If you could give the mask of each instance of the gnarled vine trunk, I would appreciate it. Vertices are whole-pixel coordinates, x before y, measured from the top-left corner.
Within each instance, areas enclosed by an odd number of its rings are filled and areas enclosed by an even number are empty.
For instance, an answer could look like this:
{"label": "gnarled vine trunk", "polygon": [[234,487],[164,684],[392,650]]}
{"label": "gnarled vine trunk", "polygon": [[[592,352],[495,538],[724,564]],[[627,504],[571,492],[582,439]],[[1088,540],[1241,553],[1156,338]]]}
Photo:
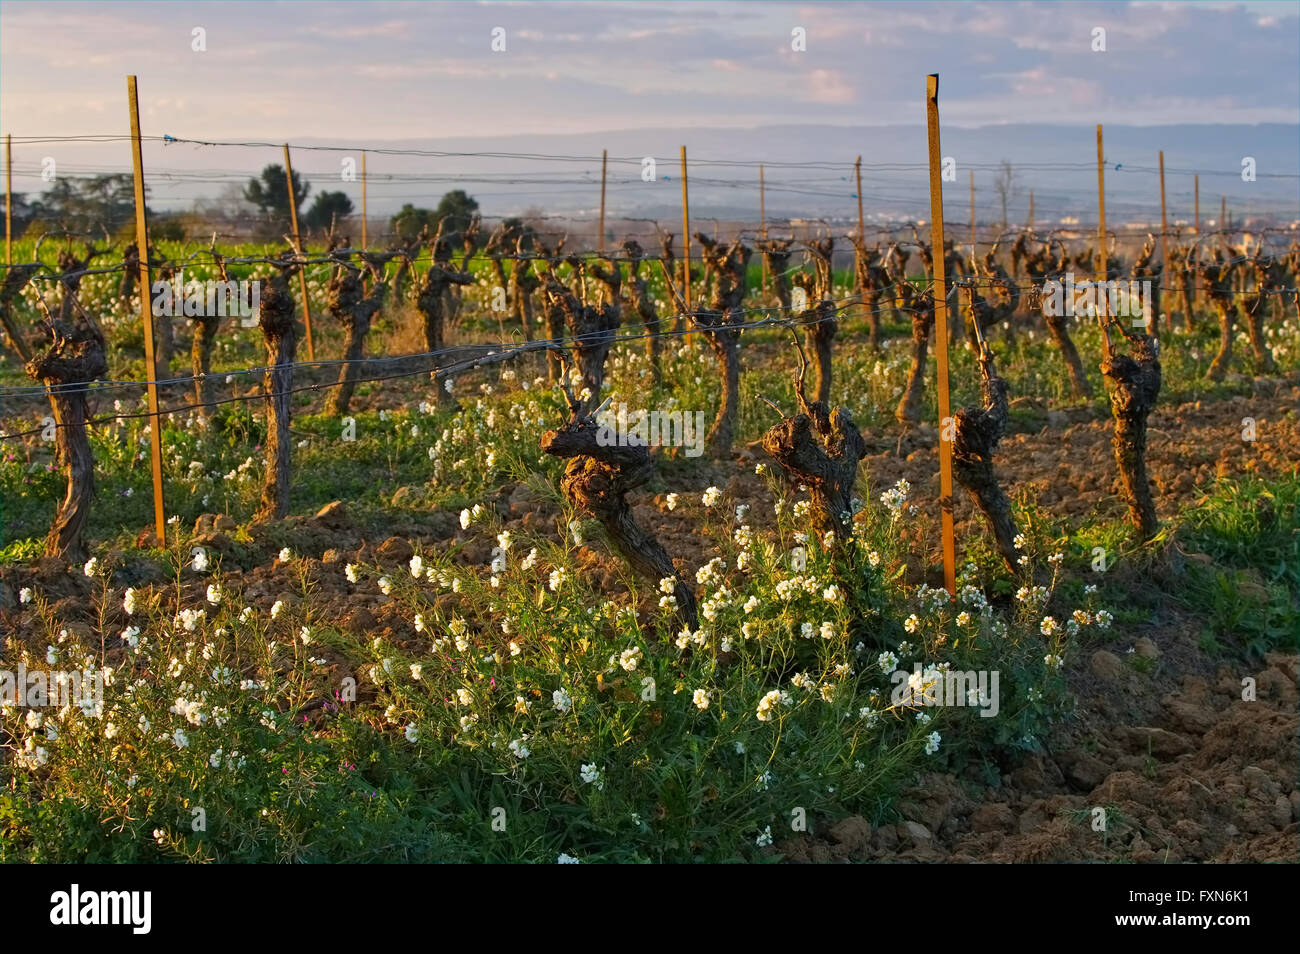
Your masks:
{"label": "gnarled vine trunk", "polygon": [[26,373],[46,386],[56,430],[56,458],[68,471],[65,496],[58,509],[45,541],[45,554],[77,562],[84,560],[86,553],[83,536],[94,493],[93,459],[87,432],[87,385],[108,371],[103,335],[94,320],[84,312],[73,319],[55,318],[47,324],[51,340],[43,352],[34,356],[26,365]]}

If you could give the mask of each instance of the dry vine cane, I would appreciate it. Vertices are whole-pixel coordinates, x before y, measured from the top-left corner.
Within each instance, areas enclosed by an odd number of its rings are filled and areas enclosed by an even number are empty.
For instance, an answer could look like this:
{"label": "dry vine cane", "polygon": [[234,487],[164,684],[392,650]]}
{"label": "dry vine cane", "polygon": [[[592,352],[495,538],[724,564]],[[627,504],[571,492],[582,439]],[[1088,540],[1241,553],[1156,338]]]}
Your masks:
{"label": "dry vine cane", "polygon": [[854,236],[851,240],[855,250],[855,273],[861,302],[868,322],[869,336],[869,347],[874,352],[880,352],[881,328],[879,308],[882,296],[889,288],[892,281],[880,258],[878,245],[875,249],[868,249],[860,237]]}
{"label": "dry vine cane", "polygon": [[660,319],[649,294],[647,280],[640,275],[644,252],[640,244],[632,238],[622,243],[629,260],[628,276],[624,286],[624,291],[637,316],[645,326],[647,359],[650,364],[652,387],[662,384],[662,366],[660,336]]}
{"label": "dry vine cane", "polygon": [[52,316],[41,300],[46,317],[44,324],[50,340],[44,351],[32,357],[25,366],[27,374],[45,385],[55,425],[56,460],[68,470],[66,494],[56,513],[45,542],[45,554],[79,562],[87,557],[83,536],[94,493],[94,475],[93,458],[87,432],[87,385],[108,372],[104,335],[94,318],[76,301],[71,305],[77,316],[70,319]]}
{"label": "dry vine cane", "polygon": [[795,343],[801,361],[794,389],[801,413],[785,418],[762,435],[761,445],[781,466],[790,479],[809,488],[811,499],[810,515],[813,528],[821,535],[832,532],[837,540],[847,540],[852,534],[853,492],[859,463],[866,454],[867,446],[849,411],[841,406],[831,410],[822,402],[807,402],[804,384],[807,360],[796,336]]}
{"label": "dry vine cane", "polygon": [[[816,401],[829,405],[831,396],[832,364],[832,347],[837,330],[838,318],[833,300],[832,259],[834,244],[833,238],[827,238],[807,243],[810,257],[814,266],[813,280],[809,283],[806,275],[802,273],[795,279],[802,279],[801,285],[808,296],[809,308],[795,319],[805,326],[805,344],[814,357]],[[878,329],[878,316],[875,316],[876,325]]]}
{"label": "dry vine cane", "polygon": [[[1072,303],[1066,302],[1070,306],[1059,310],[1049,304],[1050,298],[1040,289],[1035,290],[1040,300],[1041,312],[1050,335],[1065,361],[1074,399],[1090,399],[1093,393],[1077,349],[1069,333],[1067,312],[1073,310]],[[1064,245],[1057,242],[1060,254],[1051,271],[1044,275],[1045,280],[1053,280],[1063,285],[1069,265],[1068,255]]]}
{"label": "dry vine cane", "polygon": [[975,328],[981,377],[982,407],[961,407],[954,416],[953,472],[990,525],[999,552],[1008,570],[1014,575],[1018,572],[1018,557],[1015,545],[1016,530],[1011,513],[1011,503],[998,481],[993,464],[993,454],[1008,425],[1009,415],[1007,382],[996,374],[993,355],[977,322]]}
{"label": "dry vine cane", "polygon": [[1262,245],[1250,260],[1255,279],[1255,290],[1244,301],[1244,310],[1250,342],[1255,355],[1258,370],[1263,373],[1273,373],[1276,369],[1276,363],[1265,338],[1264,323],[1270,297],[1277,296],[1280,302],[1287,279],[1283,262],[1269,256],[1263,256]]}
{"label": "dry vine cane", "polygon": [[1222,254],[1216,249],[1210,262],[1201,263],[1200,270],[1205,279],[1207,294],[1216,312],[1220,329],[1219,348],[1207,371],[1207,378],[1217,382],[1223,378],[1231,362],[1234,331],[1233,327],[1238,308],[1234,284],[1234,265],[1224,261]]}
{"label": "dry vine cane", "polygon": [[[1145,542],[1158,532],[1159,525],[1146,467],[1147,422],[1160,390],[1161,378],[1158,340],[1148,335],[1131,333],[1116,320],[1098,317],[1102,327],[1104,356],[1100,367],[1107,384],[1115,425],[1113,444],[1122,491],[1129,508],[1131,521]],[[1131,355],[1114,352],[1110,336],[1110,324],[1114,324],[1129,343]]]}
{"label": "dry vine cane", "polygon": [[642,486],[653,476],[654,466],[648,449],[644,444],[610,445],[597,439],[600,429],[593,414],[586,413],[567,387],[563,387],[570,411],[570,419],[562,428],[547,431],[541,438],[541,449],[547,454],[567,461],[560,487],[567,500],[579,511],[591,515],[600,522],[615,549],[638,575],[654,584],[668,577],[675,581],[673,591],[679,620],[694,631],[699,625],[696,597],[674,566],[668,554],[654,536],[636,524],[626,494]]}
{"label": "dry vine cane", "polygon": [[[566,322],[573,344],[573,349],[583,386],[590,391],[586,407],[592,407],[599,403],[605,375],[605,364],[620,322],[620,312],[617,305],[607,302],[594,306],[583,303],[556,278],[552,269],[548,274],[543,288],[553,307],[558,307]],[[617,264],[610,262],[614,274],[619,273]],[[613,283],[613,275],[604,273],[609,282]],[[576,274],[581,268],[580,263],[574,266]]]}
{"label": "dry vine cane", "polygon": [[[746,289],[746,268],[751,251],[738,239],[725,247],[711,240],[704,244],[704,255],[713,259],[717,278],[710,309],[696,310],[688,316],[700,331],[717,361],[722,382],[722,399],[715,419],[706,437],[706,445],[711,455],[718,458],[728,457],[731,452],[739,406],[739,380],[740,376],[739,339],[746,319],[742,304]],[[664,276],[669,292],[680,314],[686,313],[686,307],[665,265]]]}
{"label": "dry vine cane", "polygon": [[783,313],[788,313],[791,307],[791,285],[788,273],[789,261],[793,254],[792,248],[794,238],[785,238],[781,239],[763,239],[756,243],[773,283],[778,303]]}
{"label": "dry vine cane", "polygon": [[360,374],[360,362],[364,353],[365,338],[369,331],[372,320],[382,306],[388,286],[383,271],[389,260],[401,254],[397,251],[382,254],[362,253],[362,259],[374,283],[368,294],[364,291],[363,271],[342,258],[327,284],[327,302],[330,313],[344,325],[346,333],[343,364],[340,370],[337,386],[331,400],[330,413],[339,416],[346,415]]}
{"label": "dry vine cane", "polygon": [[296,263],[294,252],[283,252],[275,266],[278,273],[260,294],[259,321],[267,346],[269,371],[264,385],[267,415],[266,466],[260,506],[253,519],[260,521],[284,519],[289,513],[292,441],[290,436],[292,387],[297,335],[294,300],[289,288],[289,279],[302,266]]}
{"label": "dry vine cane", "polygon": [[915,424],[920,422],[924,389],[924,380],[929,342],[935,324],[935,307],[932,289],[919,294],[911,283],[904,281],[899,287],[904,310],[911,314],[912,330],[912,360],[904,392],[895,412],[896,419],[902,424]]}
{"label": "dry vine cane", "polygon": [[[416,304],[423,318],[424,343],[427,352],[435,355],[443,350],[445,325],[450,289],[453,285],[470,285],[474,280],[467,271],[456,269],[452,263],[450,243],[442,237],[442,223],[431,242],[432,264],[418,286]],[[445,386],[445,380],[436,367],[431,372],[439,405],[457,409],[457,404]]]}

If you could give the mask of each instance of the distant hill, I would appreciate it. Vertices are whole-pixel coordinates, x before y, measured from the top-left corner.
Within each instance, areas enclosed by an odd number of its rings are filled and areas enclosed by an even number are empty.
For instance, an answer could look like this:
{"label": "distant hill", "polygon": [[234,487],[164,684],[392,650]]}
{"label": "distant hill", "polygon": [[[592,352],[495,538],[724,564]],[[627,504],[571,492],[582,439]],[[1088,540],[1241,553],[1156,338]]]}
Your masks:
{"label": "distant hill", "polygon": [[[925,128],[921,126],[782,125],[761,127],[625,130],[604,133],[413,139],[367,143],[370,215],[389,216],[405,202],[431,207],[444,191],[460,187],[477,197],[485,213],[506,216],[536,206],[551,214],[595,214],[599,203],[600,149],[609,151],[608,215],[672,219],[680,214],[679,146],[688,145],[691,208],[694,216],[754,220],[758,213],[758,163],[765,163],[768,218],[856,218],[853,158],[862,154],[864,207],[871,220],[929,218]],[[1171,221],[1192,218],[1193,172],[1200,172],[1202,219],[1216,219],[1223,195],[1235,217],[1267,213],[1285,221],[1300,217],[1300,124],[1109,126],[1105,130],[1108,218],[1118,223],[1159,217],[1158,151],[1164,149]],[[1039,224],[1073,216],[1089,222],[1096,214],[1095,132],[1092,126],[1021,123],[971,128],[944,127],[942,149],[957,162],[957,180],[946,187],[946,218],[961,223],[969,218],[968,173],[974,168],[978,218],[995,222],[1002,216],[993,185],[1001,159],[1009,160],[1015,170],[1007,217],[1014,223],[1024,221],[1032,188]],[[210,148],[146,142],[145,165],[155,209],[183,208],[282,159],[279,147]],[[295,170],[313,182],[314,191],[343,189],[359,204],[359,183],[340,181],[340,153],[301,148],[294,155]],[[129,169],[129,152],[119,144],[65,144],[67,169]],[[1241,161],[1247,155],[1256,159],[1257,181],[1241,181]],[[642,157],[655,157],[655,182],[642,181]],[[297,146],[351,145],[340,140],[293,140]],[[459,153],[441,156],[385,154],[385,150]],[[43,183],[17,180],[15,189],[30,191]],[[517,154],[566,158],[517,158]],[[168,130],[182,138],[189,130]]]}

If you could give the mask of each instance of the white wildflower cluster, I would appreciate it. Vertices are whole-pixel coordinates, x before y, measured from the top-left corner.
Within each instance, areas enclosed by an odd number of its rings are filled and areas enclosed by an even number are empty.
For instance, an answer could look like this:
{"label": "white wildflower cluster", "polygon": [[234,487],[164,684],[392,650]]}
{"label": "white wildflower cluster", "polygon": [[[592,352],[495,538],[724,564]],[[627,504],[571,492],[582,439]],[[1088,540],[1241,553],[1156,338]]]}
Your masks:
{"label": "white wildflower cluster", "polygon": [[713,507],[721,500],[722,492],[717,486],[711,486],[706,489],[702,496],[702,504],[706,507]]}
{"label": "white wildflower cluster", "polygon": [[783,705],[788,705],[793,701],[789,693],[783,690],[772,690],[762,697],[757,705],[756,716],[760,722],[770,721],[779,707]]}
{"label": "white wildflower cluster", "polygon": [[698,569],[696,573],[696,580],[699,585],[707,587],[720,585],[723,581],[723,576],[726,570],[726,562],[719,557],[715,557]]}
{"label": "white wildflower cluster", "polygon": [[583,782],[592,786],[599,791],[603,790],[605,782],[604,774],[604,770],[593,763],[585,763],[580,766],[580,776]]}
{"label": "white wildflower cluster", "polygon": [[483,517],[485,510],[482,504],[476,504],[471,508],[462,510],[460,514],[459,519],[462,530],[468,530],[473,523]]}
{"label": "white wildflower cluster", "polygon": [[775,594],[783,601],[791,601],[801,594],[818,595],[821,585],[815,576],[797,575],[786,579],[778,580],[775,585]]}
{"label": "white wildflower cluster", "polygon": [[882,504],[890,511],[893,518],[897,518],[904,512],[911,490],[910,484],[906,479],[901,479],[895,483],[893,488],[882,493],[879,498]]}

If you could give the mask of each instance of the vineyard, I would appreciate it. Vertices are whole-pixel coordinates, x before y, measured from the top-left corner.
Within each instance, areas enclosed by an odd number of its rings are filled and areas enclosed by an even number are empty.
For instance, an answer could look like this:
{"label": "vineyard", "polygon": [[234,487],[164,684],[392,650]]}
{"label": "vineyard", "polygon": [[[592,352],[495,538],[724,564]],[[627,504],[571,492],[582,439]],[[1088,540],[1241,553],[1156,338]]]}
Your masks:
{"label": "vineyard", "polygon": [[[771,221],[697,231],[658,221],[614,238],[491,216],[365,240],[344,220],[300,237],[266,241],[156,239],[59,229],[14,239],[0,297],[4,332],[0,372],[0,598],[6,667],[99,674],[104,690],[94,705],[4,706],[0,858],[48,861],[772,861],[777,860],[1256,861],[1292,859],[1300,796],[1295,784],[1300,247],[1292,227],[1104,231],[983,224],[973,243],[952,223],[945,241],[926,223],[858,228]],[[1075,298],[1075,286],[1103,272],[1121,294]],[[174,303],[146,329],[140,316],[161,293]],[[951,505],[954,560],[945,566],[943,504]],[[245,290],[214,310],[213,283]]]}

